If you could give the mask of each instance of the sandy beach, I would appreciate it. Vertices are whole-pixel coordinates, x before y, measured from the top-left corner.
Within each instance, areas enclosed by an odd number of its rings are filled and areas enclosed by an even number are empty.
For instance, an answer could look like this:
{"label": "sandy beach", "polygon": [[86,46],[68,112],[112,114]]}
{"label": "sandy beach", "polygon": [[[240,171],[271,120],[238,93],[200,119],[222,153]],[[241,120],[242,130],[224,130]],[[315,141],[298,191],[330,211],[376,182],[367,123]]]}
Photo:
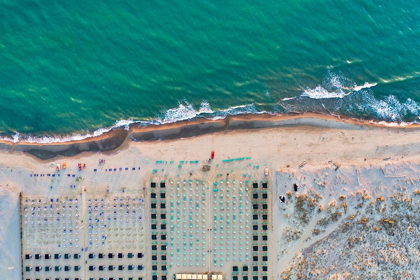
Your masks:
{"label": "sandy beach", "polygon": [[397,127],[410,131],[419,127],[419,124],[412,124],[404,123],[398,124],[381,122],[377,123],[353,119],[343,116],[337,116],[309,113],[302,114],[278,115],[263,114],[259,115],[247,115],[229,116],[223,119],[218,119],[214,120],[199,118],[162,125],[152,125],[144,126],[137,124],[133,124],[113,129],[100,135],[90,137],[80,140],[75,140],[67,141],[70,137],[54,138],[54,142],[48,136],[45,143],[43,138],[35,139],[36,141],[21,139],[17,142],[5,140],[0,140],[0,149],[11,151],[22,151],[33,155],[41,159],[50,159],[60,155],[65,156],[73,156],[83,152],[106,152],[115,150],[132,141],[139,142],[169,140],[192,137],[218,132],[223,132],[235,130],[254,129],[299,126],[308,126],[354,130]]}
{"label": "sandy beach", "polygon": [[[28,247],[20,238],[20,196],[30,199],[41,198],[46,200],[67,197],[78,197],[88,205],[89,198],[118,198],[131,196],[144,199],[144,203],[135,214],[144,213],[141,245],[150,243],[150,182],[162,182],[197,183],[197,190],[191,186],[191,191],[199,197],[202,191],[206,205],[216,199],[216,194],[207,195],[204,185],[210,187],[223,180],[224,192],[231,190],[231,195],[247,195],[245,177],[261,182],[266,180],[269,185],[268,274],[269,279],[396,279],[415,279],[420,277],[420,249],[415,242],[419,235],[419,205],[420,129],[415,125],[393,127],[327,116],[307,114],[294,116],[233,117],[226,120],[189,122],[164,126],[113,131],[96,139],[67,143],[46,144],[2,142],[0,153],[0,274],[6,279],[22,279],[22,255]],[[150,279],[152,261],[147,246],[143,245],[144,255],[144,279]],[[231,266],[220,267],[220,261],[213,265],[225,274],[226,279],[232,279]],[[216,154],[209,172],[203,172],[202,167],[207,164],[213,150]],[[170,272],[182,272],[182,263],[177,267],[175,257]],[[197,227],[208,229],[210,222],[203,218],[203,225],[198,217]],[[175,187],[167,191],[168,195],[184,194]],[[56,172],[56,165],[65,163],[67,168]],[[186,267],[184,271],[200,273],[200,269]],[[78,171],[78,163],[86,164],[82,171]],[[284,204],[279,200],[279,196],[285,196]],[[233,257],[228,261],[225,263],[234,265]],[[139,206],[130,202],[127,207]],[[233,181],[238,185],[233,192]],[[208,257],[202,267],[207,267]]]}

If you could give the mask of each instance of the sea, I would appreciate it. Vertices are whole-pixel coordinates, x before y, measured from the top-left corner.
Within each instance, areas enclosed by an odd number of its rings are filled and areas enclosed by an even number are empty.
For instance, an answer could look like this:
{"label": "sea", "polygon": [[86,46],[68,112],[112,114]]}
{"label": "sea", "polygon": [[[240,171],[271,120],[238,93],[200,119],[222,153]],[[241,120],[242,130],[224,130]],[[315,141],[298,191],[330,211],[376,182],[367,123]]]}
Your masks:
{"label": "sea", "polygon": [[407,124],[420,122],[420,4],[418,0],[356,0],[352,1],[336,0],[267,0],[227,1],[177,0],[131,1],[0,0],[0,137],[14,141],[45,142],[65,141],[95,136],[118,126],[125,127],[133,123],[144,125],[169,123],[195,118],[224,118],[229,115],[248,114],[285,114],[299,112],[318,112],[393,124]]}

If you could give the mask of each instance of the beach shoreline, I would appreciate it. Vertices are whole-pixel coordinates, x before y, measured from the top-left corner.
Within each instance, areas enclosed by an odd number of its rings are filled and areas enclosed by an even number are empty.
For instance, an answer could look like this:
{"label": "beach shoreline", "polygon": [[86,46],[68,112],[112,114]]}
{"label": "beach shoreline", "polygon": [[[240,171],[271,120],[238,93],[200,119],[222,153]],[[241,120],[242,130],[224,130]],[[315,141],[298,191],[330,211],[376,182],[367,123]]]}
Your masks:
{"label": "beach shoreline", "polygon": [[[243,176],[247,174],[251,180],[266,178],[269,182],[271,224],[269,244],[271,248],[269,265],[273,276],[288,275],[295,270],[293,259],[317,242],[333,232],[352,215],[364,219],[363,209],[354,198],[365,189],[369,192],[373,203],[380,195],[391,204],[394,194],[402,193],[409,198],[416,197],[414,193],[420,186],[418,176],[420,157],[420,129],[401,127],[381,127],[368,124],[354,124],[350,121],[340,122],[332,116],[326,119],[293,117],[279,120],[272,117],[261,116],[257,118],[241,118],[229,119],[229,127],[221,120],[208,123],[190,122],[190,127],[174,124],[163,127],[133,129],[129,131],[121,130],[119,135],[121,143],[117,148],[108,151],[94,152],[88,148],[110,141],[104,135],[96,144],[80,142],[72,145],[84,145],[84,150],[75,156],[62,155],[60,150],[68,144],[38,145],[27,145],[33,148],[48,148],[58,156],[43,161],[24,150],[22,146],[16,145],[14,150],[0,150],[0,220],[5,227],[0,232],[0,273],[11,279],[18,279],[21,258],[19,240],[8,242],[14,236],[19,236],[19,204],[18,199],[20,192],[29,199],[44,199],[72,197],[83,195],[93,197],[122,196],[141,194],[149,200],[152,180],[158,182],[162,180],[201,181],[212,190],[212,186],[228,176],[230,183],[248,180]],[[348,214],[339,212],[343,218],[322,227],[315,223],[326,215],[326,211],[317,212],[307,209],[311,222],[299,223],[299,212],[295,211],[300,198],[309,200],[316,199],[326,209],[343,195],[348,197]],[[287,194],[290,190],[292,194],[285,204],[280,204],[278,197]],[[372,214],[368,219],[375,223],[384,217]],[[56,170],[56,165],[66,163],[67,169]],[[211,171],[203,172],[203,166],[211,164]],[[301,186],[298,192],[293,192],[294,182]],[[194,129],[201,132],[213,129],[213,133],[198,134]],[[79,171],[79,163],[87,166]],[[213,151],[216,157],[209,162]],[[268,177],[264,177],[265,170],[269,171]],[[319,231],[319,235],[313,234],[314,229]],[[294,233],[297,239],[289,240]],[[144,263],[150,265],[151,260],[147,259]],[[362,207],[369,207],[370,200]]]}
{"label": "beach shoreline", "polygon": [[263,129],[281,127],[289,127],[306,126],[353,130],[381,129],[404,130],[417,130],[420,126],[417,124],[401,125],[386,123],[376,123],[372,121],[359,120],[348,117],[328,115],[313,113],[305,113],[303,114],[275,115],[266,114],[258,115],[247,115],[229,116],[223,119],[196,119],[186,120],[174,123],[155,125],[142,126],[138,124],[131,124],[126,128],[120,127],[114,128],[98,136],[94,136],[79,140],[75,140],[64,142],[42,143],[20,141],[16,142],[4,140],[0,141],[0,149],[11,151],[18,151],[28,153],[42,160],[50,159],[59,155],[64,156],[74,156],[83,152],[108,152],[113,151],[132,141],[137,142],[170,140],[194,137],[218,132],[251,129]]}

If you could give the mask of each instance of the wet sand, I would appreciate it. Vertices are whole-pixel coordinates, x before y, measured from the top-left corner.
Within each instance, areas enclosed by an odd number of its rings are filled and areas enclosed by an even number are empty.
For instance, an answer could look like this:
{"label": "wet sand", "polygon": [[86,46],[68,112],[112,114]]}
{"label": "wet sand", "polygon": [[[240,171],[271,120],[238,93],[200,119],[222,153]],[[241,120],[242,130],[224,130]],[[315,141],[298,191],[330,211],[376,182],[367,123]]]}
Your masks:
{"label": "wet sand", "polygon": [[20,151],[28,153],[42,160],[51,159],[59,155],[64,156],[71,157],[83,152],[107,152],[115,150],[132,141],[136,142],[170,140],[186,138],[224,131],[230,131],[248,129],[255,129],[297,126],[309,126],[330,128],[352,130],[364,130],[381,128],[385,129],[410,131],[416,129],[420,126],[414,124],[403,126],[397,126],[358,120],[336,116],[308,113],[303,114],[289,115],[268,115],[252,116],[248,115],[238,116],[230,116],[224,119],[217,120],[195,119],[169,124],[159,125],[141,126],[134,124],[127,129],[121,128],[117,128],[96,137],[92,137],[81,140],[75,141],[51,143],[29,143],[24,141],[16,143],[8,141],[0,141],[0,148],[9,151]]}
{"label": "wet sand", "polygon": [[[388,199],[398,187],[394,186],[395,176],[400,176],[401,170],[406,170],[404,175],[416,181],[420,159],[420,130],[417,126],[401,127],[390,127],[348,120],[342,121],[334,117],[317,118],[313,114],[282,117],[267,116],[251,117],[240,117],[206,122],[194,121],[164,126],[140,128],[132,127],[128,130],[114,131],[95,139],[96,144],[92,144],[92,139],[67,143],[48,144],[2,143],[6,148],[0,151],[0,225],[0,275],[6,275],[10,279],[19,279],[15,277],[20,274],[20,245],[14,237],[19,236],[19,196],[21,192],[26,196],[47,198],[84,192],[99,195],[109,193],[113,195],[135,192],[143,188],[148,191],[150,180],[156,173],[163,178],[167,174],[173,178],[177,176],[196,176],[211,187],[217,175],[229,173],[239,179],[242,175],[238,170],[248,169],[261,175],[266,168],[271,172],[268,179],[274,191],[271,198],[283,193],[287,177],[305,183],[304,177],[311,178],[310,182],[326,181],[329,187],[321,193],[325,199],[321,204],[326,205],[342,193],[336,188],[336,179],[349,181],[344,193],[348,195],[369,185],[371,191]],[[289,248],[280,244],[285,217],[275,198],[269,209],[273,211],[272,223],[279,234],[270,233],[273,238],[269,240],[270,248]],[[210,157],[212,151],[216,151],[211,171],[214,176],[207,178],[203,175],[202,167]],[[306,248],[304,242],[281,259],[286,263],[293,260],[295,255]],[[49,152],[52,158],[42,160],[34,155],[37,150]],[[223,162],[227,160],[244,157],[251,158],[246,162]],[[57,172],[54,166],[67,162],[67,169]],[[273,262],[280,254],[275,250],[270,250]],[[87,167],[79,172],[77,165],[84,162]],[[338,176],[328,177],[321,175],[327,172]],[[282,272],[273,270],[271,275],[278,276]],[[106,164],[100,164],[99,159],[106,159]],[[112,136],[118,135],[118,141],[114,142]],[[370,170],[375,170],[375,176],[370,176]],[[413,185],[409,190],[414,191],[417,185]],[[336,165],[341,166],[336,173]],[[284,264],[280,268],[286,268],[288,264]],[[271,267],[280,267],[274,263]],[[313,228],[306,229],[309,233]]]}

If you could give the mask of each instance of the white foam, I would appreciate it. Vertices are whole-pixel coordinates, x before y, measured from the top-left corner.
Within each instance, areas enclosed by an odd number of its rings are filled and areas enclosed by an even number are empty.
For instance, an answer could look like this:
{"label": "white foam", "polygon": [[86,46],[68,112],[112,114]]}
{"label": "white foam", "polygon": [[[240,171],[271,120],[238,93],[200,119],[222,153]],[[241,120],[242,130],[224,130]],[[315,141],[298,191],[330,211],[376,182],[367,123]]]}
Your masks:
{"label": "white foam", "polygon": [[420,108],[419,104],[415,102],[415,101],[410,98],[408,98],[404,105],[409,112],[414,115],[416,115],[418,116],[420,112]]}
{"label": "white foam", "polygon": [[322,85],[318,85],[314,88],[309,88],[309,87],[305,89],[301,96],[306,97],[313,99],[322,99],[339,98],[343,98],[351,93],[351,88],[349,88],[350,84],[348,80],[341,76],[335,74],[328,70],[327,76]]}
{"label": "white foam", "polygon": [[63,143],[67,142],[84,140],[85,139],[99,136],[116,128],[121,127],[125,127],[125,129],[129,129],[129,125],[136,122],[132,120],[118,120],[113,126],[106,128],[101,128],[91,133],[83,134],[78,134],[63,136],[23,136],[17,132],[13,135],[13,138],[7,137],[0,137],[0,140],[9,141],[15,143],[21,142],[22,143],[42,143],[40,144],[49,143]]}
{"label": "white foam", "polygon": [[393,95],[388,96],[383,100],[379,100],[375,99],[372,94],[369,103],[363,105],[366,109],[371,110],[376,114],[378,118],[388,120],[392,122],[397,122],[401,123],[403,117],[409,113],[414,115],[419,116],[420,108],[419,104],[411,99],[407,99],[403,104]]}
{"label": "white foam", "polygon": [[124,129],[128,130],[132,124],[151,125],[158,125],[176,122],[201,117],[209,119],[222,119],[229,115],[248,114],[261,114],[268,113],[264,111],[258,112],[254,104],[250,104],[231,107],[215,112],[212,110],[210,104],[206,101],[202,102],[198,110],[194,109],[194,107],[186,101],[179,104],[178,107],[170,109],[162,113],[162,116],[158,118],[146,121],[137,121],[132,119],[126,120],[118,120],[113,126],[105,128],[101,128],[91,133],[83,134],[78,134],[63,136],[31,136],[33,135],[24,136],[17,132],[11,137],[6,136],[4,137],[0,137],[0,140],[3,140],[15,143],[38,143],[42,144],[51,143],[63,143],[83,140],[94,137],[97,137],[114,129],[124,127]]}
{"label": "white foam", "polygon": [[164,113],[163,117],[156,120],[159,124],[173,123],[178,121],[189,120],[198,117],[202,117],[215,120],[219,119],[223,119],[229,115],[252,114],[261,114],[268,113],[265,111],[258,111],[254,104],[249,104],[234,106],[214,112],[211,108],[208,102],[204,101],[201,104],[199,110],[195,110],[192,105],[184,101],[184,104],[179,104],[177,108],[170,109],[165,112]]}
{"label": "white foam", "polygon": [[377,85],[377,83],[371,83],[365,82],[363,85],[359,86],[348,79],[339,75],[333,73],[329,71],[326,79],[324,82],[324,86],[318,85],[313,89],[309,88],[305,89],[301,96],[308,97],[314,99],[342,98],[349,95],[353,92],[355,92],[373,87]]}
{"label": "white foam", "polygon": [[260,114],[265,112],[258,112],[254,104],[247,104],[243,105],[233,106],[223,110],[220,111],[228,114],[229,115],[248,114],[252,113],[253,114]]}
{"label": "white foam", "polygon": [[[378,84],[365,82],[362,86],[358,86],[346,78],[329,72],[326,80],[323,85],[319,85],[312,89],[308,87],[299,97],[291,97],[282,99],[283,104],[287,104],[290,100],[293,109],[288,109],[282,105],[288,112],[310,111],[317,106],[316,100],[322,99],[342,99],[349,95],[350,100],[343,103],[347,108],[340,107],[337,109],[332,109],[325,106],[323,100],[321,106],[330,113],[339,113],[339,110],[352,111],[352,106],[356,106],[359,111],[375,115],[380,120],[386,120],[387,125],[407,125],[407,123],[401,123],[402,119],[409,113],[416,116],[420,115],[420,105],[411,99],[407,99],[404,103],[400,103],[395,96],[389,96],[383,100],[376,99],[370,89]],[[207,101],[203,101],[197,109],[186,101],[182,101],[176,108],[172,108],[164,112],[157,118],[145,121],[141,121],[130,119],[116,121],[114,125],[106,128],[101,128],[93,132],[85,134],[78,134],[63,136],[41,136],[21,135],[18,131],[12,136],[0,137],[0,140],[4,140],[15,143],[63,143],[73,141],[78,141],[99,136],[116,128],[123,128],[128,130],[132,124],[149,125],[158,125],[193,119],[198,117],[209,119],[223,119],[230,115],[253,114],[253,115],[266,114],[275,114],[275,108],[271,111],[258,111],[256,104],[248,104],[231,107],[217,111],[213,111],[210,105]],[[310,102],[306,102],[307,98],[315,100]]]}
{"label": "white foam", "polygon": [[284,98],[280,101],[287,101],[296,99],[296,97],[292,97],[288,98]]}
{"label": "white foam", "polygon": [[203,101],[200,106],[199,113],[214,113],[212,109],[211,108],[209,103],[205,101]]}
{"label": "white foam", "polygon": [[341,90],[335,91],[329,91],[321,86],[319,84],[316,88],[312,89],[308,88],[303,92],[301,96],[308,97],[314,99],[319,99],[338,98],[342,98],[351,93],[346,93]]}
{"label": "white foam", "polygon": [[[115,123],[114,127],[123,127],[127,130],[129,130],[129,125],[135,123],[132,119],[128,119],[130,120],[120,120]],[[103,134],[102,132],[101,134]]]}
{"label": "white foam", "polygon": [[371,83],[365,82],[364,85],[360,86],[354,86],[353,91],[360,91],[360,90],[369,88],[373,87],[377,85],[377,83]]}
{"label": "white foam", "polygon": [[209,103],[204,101],[202,102],[198,111],[194,109],[192,105],[185,101],[184,102],[185,104],[180,103],[177,108],[170,109],[165,112],[164,113],[162,118],[157,119],[158,123],[163,124],[178,122],[179,121],[192,119],[196,117],[201,114],[209,114],[213,113],[213,111],[210,106]]}
{"label": "white foam", "polygon": [[19,141],[20,135],[17,131],[13,137],[12,141],[13,143],[17,143]]}
{"label": "white foam", "polygon": [[[383,99],[376,99],[371,89],[378,84],[366,82],[362,85],[358,85],[347,78],[334,73],[328,70],[328,73],[322,85],[318,85],[314,88],[306,88],[300,96],[296,97],[282,99],[283,104],[280,105],[289,112],[292,107],[294,111],[319,111],[319,107],[324,109],[329,113],[351,113],[356,108],[360,112],[375,116],[377,119],[385,121],[389,123],[396,123],[400,124],[404,118],[409,114],[420,117],[420,105],[413,100],[409,98],[404,102],[400,102],[395,96],[391,95]],[[324,99],[343,99],[343,101],[337,102],[328,102]],[[314,100],[309,102],[308,98]]]}

